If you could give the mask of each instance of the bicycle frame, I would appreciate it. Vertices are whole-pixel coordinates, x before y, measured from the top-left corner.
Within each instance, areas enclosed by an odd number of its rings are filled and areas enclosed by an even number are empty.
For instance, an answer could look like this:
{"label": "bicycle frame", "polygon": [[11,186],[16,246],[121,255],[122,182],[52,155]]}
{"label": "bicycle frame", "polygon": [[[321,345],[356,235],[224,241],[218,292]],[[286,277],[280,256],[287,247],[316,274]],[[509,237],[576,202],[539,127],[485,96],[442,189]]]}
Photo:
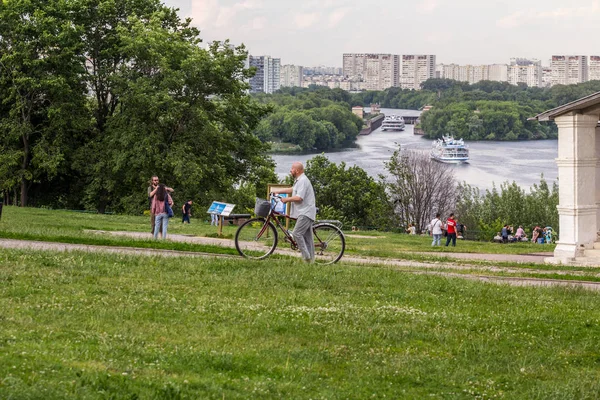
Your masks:
{"label": "bicycle frame", "polygon": [[[269,222],[275,221],[275,225],[279,230],[283,232],[285,236],[295,248],[297,244],[293,237],[280,221],[278,217],[288,218],[293,221],[296,221],[297,219],[285,214],[275,211],[273,206],[272,206],[269,213],[265,219],[265,223],[263,227],[258,236],[260,238],[266,232]],[[275,197],[276,201],[281,201],[281,197]]]}
{"label": "bicycle frame", "polygon": [[[278,228],[283,234],[283,241],[291,245],[292,250],[298,250],[298,244],[290,230],[286,229],[285,224],[278,217],[289,218],[294,221],[298,219],[277,211],[277,201],[281,201],[280,197],[272,196],[268,213],[263,217],[258,216],[247,221],[238,228],[235,237],[236,248],[241,255],[247,258],[262,259],[271,255],[278,245]],[[312,223],[314,254],[316,262],[323,264],[329,264],[337,262],[343,255],[345,247],[345,239],[339,221],[328,221],[318,220]]]}

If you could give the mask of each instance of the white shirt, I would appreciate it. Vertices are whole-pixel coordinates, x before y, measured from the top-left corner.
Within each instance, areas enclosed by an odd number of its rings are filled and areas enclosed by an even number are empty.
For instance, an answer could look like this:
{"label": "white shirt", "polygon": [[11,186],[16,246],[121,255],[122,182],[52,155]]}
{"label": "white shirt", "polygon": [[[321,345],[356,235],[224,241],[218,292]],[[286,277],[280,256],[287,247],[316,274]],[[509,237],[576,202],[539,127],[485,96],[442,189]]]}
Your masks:
{"label": "white shirt", "polygon": [[303,172],[296,180],[293,187],[292,196],[299,196],[303,201],[293,203],[291,210],[291,218],[297,218],[302,215],[307,217],[313,221],[316,219],[316,203],[314,190],[310,181]]}
{"label": "white shirt", "polygon": [[436,218],[434,218],[430,223],[431,231],[432,229],[432,234],[439,235],[443,234],[442,233],[442,223],[440,219]]}

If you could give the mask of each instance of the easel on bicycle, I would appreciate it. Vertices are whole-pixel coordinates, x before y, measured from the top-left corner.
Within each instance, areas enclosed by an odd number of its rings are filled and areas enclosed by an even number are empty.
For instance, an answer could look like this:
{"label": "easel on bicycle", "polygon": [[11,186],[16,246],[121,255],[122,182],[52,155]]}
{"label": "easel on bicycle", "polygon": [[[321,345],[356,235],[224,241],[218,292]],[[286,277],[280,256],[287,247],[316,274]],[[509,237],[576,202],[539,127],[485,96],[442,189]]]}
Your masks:
{"label": "easel on bicycle", "polygon": [[[271,201],[270,194],[272,193],[272,189],[287,188],[291,188],[292,186],[284,184],[268,184],[267,189],[267,194],[266,198],[270,201]],[[282,204],[284,208],[284,212],[281,214],[285,214],[286,216],[285,218],[286,222],[285,224],[286,230],[289,230],[290,222],[290,212],[291,204]],[[284,194],[283,194],[279,196],[285,197],[288,195]]]}

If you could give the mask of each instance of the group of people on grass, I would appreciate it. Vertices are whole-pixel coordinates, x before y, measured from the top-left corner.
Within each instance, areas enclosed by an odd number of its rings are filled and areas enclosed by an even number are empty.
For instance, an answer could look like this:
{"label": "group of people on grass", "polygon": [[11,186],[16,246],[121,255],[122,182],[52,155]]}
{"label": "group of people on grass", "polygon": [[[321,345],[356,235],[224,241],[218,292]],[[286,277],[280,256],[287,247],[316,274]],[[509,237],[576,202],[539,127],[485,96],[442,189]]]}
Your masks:
{"label": "group of people on grass", "polygon": [[[504,243],[521,242],[529,242],[529,239],[522,226],[520,225],[515,233],[513,226],[506,224],[502,228],[493,239],[494,242]],[[547,243],[552,243],[553,237],[553,231],[552,227],[545,227],[535,226],[532,230],[532,235],[531,242],[540,244]]]}
{"label": "group of people on grass", "polygon": [[[174,204],[171,194],[174,190],[159,182],[158,176],[152,176],[148,190],[148,199],[150,208],[151,224],[151,231],[155,239],[158,239],[159,233],[163,239],[166,239],[169,220],[172,216],[172,208]],[[182,206],[182,223],[190,223],[192,200],[187,200]]]}

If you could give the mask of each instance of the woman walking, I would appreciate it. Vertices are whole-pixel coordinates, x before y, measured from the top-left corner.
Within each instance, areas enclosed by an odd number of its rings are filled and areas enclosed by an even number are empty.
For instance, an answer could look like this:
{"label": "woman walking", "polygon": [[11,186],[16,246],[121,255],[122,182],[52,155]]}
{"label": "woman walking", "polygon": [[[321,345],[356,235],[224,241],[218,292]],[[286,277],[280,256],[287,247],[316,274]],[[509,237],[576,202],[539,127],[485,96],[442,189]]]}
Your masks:
{"label": "woman walking", "polygon": [[165,199],[172,208],[173,202],[171,197],[168,193],[164,184],[159,184],[151,193],[151,197],[153,198],[151,212],[156,216],[155,220],[154,239],[158,239],[158,233],[162,231],[162,239],[166,239],[169,218],[165,204]]}

